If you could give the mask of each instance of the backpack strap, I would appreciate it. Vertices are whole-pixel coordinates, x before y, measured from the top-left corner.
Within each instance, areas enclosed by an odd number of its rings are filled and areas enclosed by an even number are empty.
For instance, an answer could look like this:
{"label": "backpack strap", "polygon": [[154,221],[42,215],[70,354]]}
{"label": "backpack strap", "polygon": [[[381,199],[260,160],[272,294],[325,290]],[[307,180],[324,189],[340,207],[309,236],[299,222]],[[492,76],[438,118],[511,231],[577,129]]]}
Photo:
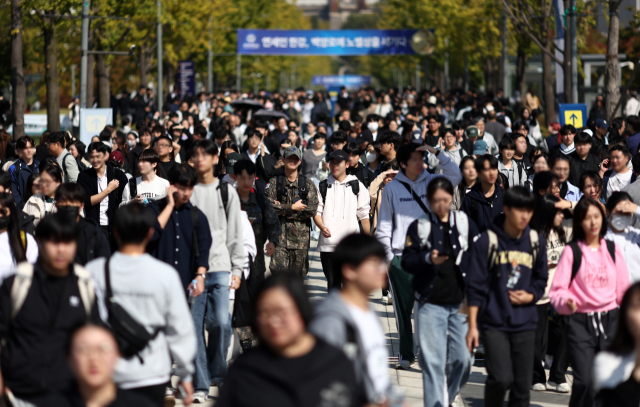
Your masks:
{"label": "backpack strap", "polygon": [[497,258],[499,245],[498,238],[496,233],[489,229],[487,233],[489,241],[488,247],[487,262],[487,267],[489,271],[495,264]]}
{"label": "backpack strap", "polygon": [[420,207],[423,211],[426,214],[430,214],[430,212],[420,197],[412,189],[408,183],[401,181],[397,181],[406,188],[412,195],[412,197]]}
{"label": "backpack strap", "polygon": [[34,269],[33,265],[27,262],[21,262],[17,267],[14,281],[12,286],[10,295],[11,299],[11,320],[14,320],[21,309],[25,301],[32,283],[34,273]]}
{"label": "backpack strap", "polygon": [[226,182],[220,182],[218,186],[218,188],[220,191],[223,207],[225,212],[225,216],[229,217],[228,216],[227,209],[229,198],[228,196],[229,194],[228,190],[229,186]]}
{"label": "backpack strap", "polygon": [[359,184],[360,184],[359,180],[356,179],[356,180],[349,181],[348,184],[351,188],[351,189],[354,194],[354,195],[358,196],[359,192]]}
{"label": "backpack strap", "polygon": [[88,319],[90,319],[91,315],[92,306],[95,300],[95,289],[92,277],[90,273],[84,268],[78,264],[73,264],[74,273],[78,278],[78,286],[80,294],[85,310]]}
{"label": "backpack strap", "polygon": [[309,191],[307,184],[307,179],[302,174],[298,174],[298,194],[301,200],[307,200]]}
{"label": "backpack strap", "polygon": [[536,261],[537,258],[540,252],[540,247],[539,236],[536,230],[530,229],[530,243],[532,247],[532,254],[533,258],[532,265],[535,265]]}
{"label": "backpack strap", "polygon": [[431,251],[431,244],[429,240],[430,235],[432,226],[430,218],[427,214],[418,219],[417,230],[418,236],[420,240],[420,247],[427,251]]}
{"label": "backpack strap", "polygon": [[370,185],[371,180],[370,182],[369,173],[368,175],[369,170],[363,165],[361,165],[363,176],[363,181],[364,186],[368,189]]}
{"label": "backpack strap", "polygon": [[67,168],[66,163],[66,158],[71,154],[67,152],[63,157],[62,160],[62,168],[64,173],[63,176],[68,178]]}
{"label": "backpack strap", "polygon": [[459,266],[461,262],[462,258],[464,252],[468,250],[469,246],[469,222],[468,218],[466,214],[462,212],[453,212],[456,225],[459,235],[459,242],[461,249],[456,260],[455,264]]}
{"label": "backpack strap", "polygon": [[328,186],[328,181],[325,179],[319,183],[319,191],[321,195],[323,201],[323,205],[326,201],[326,198]]}
{"label": "backpack strap", "polygon": [[198,241],[198,237],[199,215],[197,206],[192,206],[191,212],[192,228],[192,244],[195,258],[198,259],[200,256]]}
{"label": "backpack strap", "polygon": [[285,183],[285,179],[284,175],[281,174],[276,177],[276,188],[277,200],[282,204],[284,204],[284,199],[286,196]]}
{"label": "backpack strap", "polygon": [[130,199],[134,199],[137,195],[137,181],[135,177],[132,177],[132,178],[128,180],[129,186],[130,195]]}
{"label": "backpack strap", "polygon": [[572,272],[570,281],[569,286],[576,276],[581,265],[582,256],[582,252],[575,240],[570,242],[567,246],[571,247],[573,253],[573,257]]}
{"label": "backpack strap", "polygon": [[615,251],[615,244],[613,241],[605,240],[606,242],[608,251],[615,265],[616,260]]}

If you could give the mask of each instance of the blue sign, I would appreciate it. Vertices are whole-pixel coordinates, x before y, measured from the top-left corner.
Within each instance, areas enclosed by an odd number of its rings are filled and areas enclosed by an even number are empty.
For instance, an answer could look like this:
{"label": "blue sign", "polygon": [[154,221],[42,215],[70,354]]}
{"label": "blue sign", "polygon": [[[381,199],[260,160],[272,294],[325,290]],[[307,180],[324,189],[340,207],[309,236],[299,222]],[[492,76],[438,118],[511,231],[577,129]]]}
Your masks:
{"label": "blue sign", "polygon": [[237,53],[243,55],[362,55],[375,54],[398,55],[411,55],[416,53],[412,46],[412,38],[419,31],[415,29],[383,30],[276,30],[238,29],[237,34]]}
{"label": "blue sign", "polygon": [[327,75],[325,76],[314,76],[312,82],[313,86],[323,86],[327,88],[335,86],[337,87],[344,86],[347,88],[358,88],[371,83],[371,76],[353,75]]}
{"label": "blue sign", "polygon": [[559,121],[561,125],[569,124],[574,126],[577,130],[585,126],[586,126],[587,116],[587,108],[586,104],[559,104]]}
{"label": "blue sign", "polygon": [[195,66],[194,61],[179,61],[178,64],[177,80],[178,84],[178,91],[180,95],[184,96],[188,95],[195,96],[196,92],[195,81]]}

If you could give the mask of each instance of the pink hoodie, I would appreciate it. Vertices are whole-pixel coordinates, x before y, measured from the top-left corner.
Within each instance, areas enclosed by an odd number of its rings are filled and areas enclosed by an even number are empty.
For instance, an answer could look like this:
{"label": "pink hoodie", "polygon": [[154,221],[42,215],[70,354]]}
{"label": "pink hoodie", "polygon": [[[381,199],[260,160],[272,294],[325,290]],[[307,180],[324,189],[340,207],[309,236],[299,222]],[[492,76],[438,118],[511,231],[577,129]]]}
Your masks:
{"label": "pink hoodie", "polygon": [[577,304],[577,308],[575,312],[584,313],[608,311],[617,308],[621,302],[625,292],[630,285],[626,262],[623,253],[617,245],[615,251],[615,265],[608,251],[605,239],[601,239],[599,249],[594,252],[583,242],[579,240],[578,244],[583,254],[580,268],[572,283],[571,279],[573,260],[573,252],[569,244],[565,247],[560,258],[551,287],[549,295],[551,303],[558,313],[568,315],[573,313],[566,304],[568,299],[572,299]]}

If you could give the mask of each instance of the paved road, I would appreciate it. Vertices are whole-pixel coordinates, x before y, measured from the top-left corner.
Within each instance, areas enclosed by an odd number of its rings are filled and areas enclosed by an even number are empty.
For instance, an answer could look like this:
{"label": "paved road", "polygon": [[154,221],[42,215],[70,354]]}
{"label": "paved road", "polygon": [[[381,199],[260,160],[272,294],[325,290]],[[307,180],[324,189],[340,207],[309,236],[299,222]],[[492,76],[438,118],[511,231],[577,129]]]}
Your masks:
{"label": "paved road", "polygon": [[[390,361],[389,372],[393,383],[400,386],[403,390],[409,406],[418,407],[423,405],[422,375],[418,363],[410,370],[396,370],[394,361]],[[397,356],[399,341],[395,319],[392,306],[385,306],[380,301],[381,293],[377,292],[372,295],[370,299],[372,306],[379,316],[388,342],[389,353],[392,357]],[[466,407],[484,407],[484,383],[486,379],[486,372],[481,361],[476,361],[469,382],[461,391]],[[326,296],[326,279],[323,275],[318,252],[313,249],[310,252],[310,271],[306,283],[312,301],[316,301]],[[568,406],[569,396],[555,392],[531,392],[531,407],[553,407]],[[217,388],[211,387],[210,392],[211,401],[207,402],[204,406],[213,406],[217,395]],[[572,377],[568,375],[568,381],[571,382]]]}

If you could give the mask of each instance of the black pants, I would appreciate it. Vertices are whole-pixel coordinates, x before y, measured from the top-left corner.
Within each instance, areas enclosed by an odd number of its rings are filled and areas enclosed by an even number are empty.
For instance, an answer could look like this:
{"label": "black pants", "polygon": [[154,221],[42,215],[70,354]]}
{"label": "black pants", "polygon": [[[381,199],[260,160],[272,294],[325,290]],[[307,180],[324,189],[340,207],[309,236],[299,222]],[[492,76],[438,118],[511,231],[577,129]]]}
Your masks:
{"label": "black pants", "polygon": [[341,289],[341,271],[339,270],[337,271],[332,269],[331,262],[333,252],[320,252],[320,259],[324,274],[327,280],[327,291],[331,290],[333,288]]}
{"label": "black pants", "polygon": [[593,407],[595,395],[592,370],[595,356],[598,352],[609,348],[613,340],[616,330],[619,311],[615,309],[610,311],[592,315],[581,313],[576,313],[567,317],[567,344],[570,362],[572,366],[574,379],[569,407]]}
{"label": "black pants", "polygon": [[552,355],[553,357],[553,362],[550,371],[548,381],[557,384],[566,383],[566,375],[569,365],[569,361],[566,334],[566,322],[568,317],[564,316],[556,315],[549,324],[549,337],[547,354]]}
{"label": "black pants", "polygon": [[117,243],[115,240],[114,236],[113,236],[111,228],[109,226],[101,225],[100,228],[107,238],[108,241],[110,246],[111,253],[113,253],[118,250]]}
{"label": "black pants", "polygon": [[530,390],[532,379],[531,361],[533,360],[535,331],[506,332],[490,329],[482,331],[481,335],[485,351],[485,360],[488,376],[485,387],[485,407],[503,407],[506,392],[509,391],[508,407],[528,407],[530,400]]}
{"label": "black pants", "polygon": [[164,399],[166,387],[170,384],[165,382],[165,384],[144,387],[134,388],[129,390],[135,393],[148,399],[155,405],[159,407],[164,407]]}
{"label": "black pants", "polygon": [[549,303],[535,305],[538,313],[538,321],[535,333],[534,346],[533,375],[533,384],[539,383],[546,384],[546,373],[544,369],[543,362],[546,353],[548,341],[548,311]]}

